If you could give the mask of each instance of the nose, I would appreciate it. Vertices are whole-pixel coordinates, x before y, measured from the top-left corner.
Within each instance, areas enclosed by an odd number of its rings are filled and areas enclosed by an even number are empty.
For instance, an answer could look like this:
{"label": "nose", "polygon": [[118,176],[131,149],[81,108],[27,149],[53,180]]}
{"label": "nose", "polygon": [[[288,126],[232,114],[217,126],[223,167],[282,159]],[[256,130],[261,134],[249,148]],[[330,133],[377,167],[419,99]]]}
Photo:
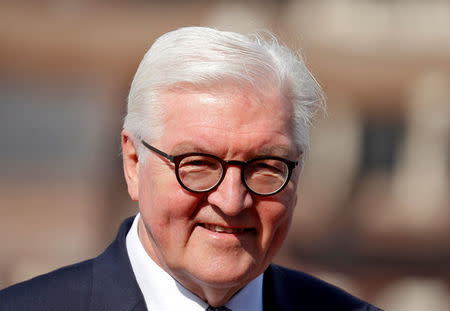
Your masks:
{"label": "nose", "polygon": [[241,168],[238,166],[228,166],[224,178],[218,187],[208,195],[208,202],[213,205],[221,209],[223,213],[229,216],[236,216],[243,210],[252,206],[253,202],[253,198],[241,180]]}

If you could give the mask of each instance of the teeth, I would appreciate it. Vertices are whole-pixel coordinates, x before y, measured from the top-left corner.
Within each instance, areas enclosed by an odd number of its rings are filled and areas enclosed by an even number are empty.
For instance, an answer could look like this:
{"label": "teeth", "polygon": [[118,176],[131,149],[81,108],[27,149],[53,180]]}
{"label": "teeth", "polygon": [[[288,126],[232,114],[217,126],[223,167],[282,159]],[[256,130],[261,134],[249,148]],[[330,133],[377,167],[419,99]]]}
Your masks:
{"label": "teeth", "polygon": [[224,227],[217,225],[205,224],[204,226],[206,229],[220,233],[229,233],[231,234],[236,233],[240,233],[244,232],[244,229],[234,228]]}

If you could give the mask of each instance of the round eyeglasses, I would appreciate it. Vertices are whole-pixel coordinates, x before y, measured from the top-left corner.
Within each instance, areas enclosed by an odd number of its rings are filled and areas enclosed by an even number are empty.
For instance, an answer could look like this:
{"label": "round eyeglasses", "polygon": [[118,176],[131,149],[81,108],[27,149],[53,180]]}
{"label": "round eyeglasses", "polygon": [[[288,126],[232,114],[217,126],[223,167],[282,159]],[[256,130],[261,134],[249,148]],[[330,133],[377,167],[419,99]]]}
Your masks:
{"label": "round eyeglasses", "polygon": [[169,155],[141,140],[144,146],[174,163],[176,177],[181,186],[185,189],[192,192],[198,193],[210,191],[216,188],[224,179],[226,170],[228,165],[237,165],[241,167],[241,178],[243,183],[249,191],[257,195],[266,196],[274,195],[284,189],[291,177],[293,169],[298,165],[298,161],[292,161],[274,156],[265,156],[259,157],[246,161],[240,161],[232,160],[226,161],[216,156],[202,153],[188,153],[175,156]]}

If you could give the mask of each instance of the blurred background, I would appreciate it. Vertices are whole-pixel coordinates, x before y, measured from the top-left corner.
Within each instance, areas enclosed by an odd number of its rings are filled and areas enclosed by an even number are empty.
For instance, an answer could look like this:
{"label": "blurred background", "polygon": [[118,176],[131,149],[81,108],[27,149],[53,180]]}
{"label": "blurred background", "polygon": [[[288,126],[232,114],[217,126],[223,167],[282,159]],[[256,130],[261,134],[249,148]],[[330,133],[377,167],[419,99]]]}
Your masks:
{"label": "blurred background", "polygon": [[300,197],[290,235],[276,262],[314,274],[388,310],[425,310],[446,311],[450,309],[450,209],[449,204],[450,138],[450,0],[380,0],[164,1],[40,0],[28,1],[0,1],[0,288],[68,264],[97,255],[112,241],[122,219],[137,212],[137,206],[128,198],[122,173],[119,142],[129,85],[140,60],[155,39],[165,32],[187,25],[204,25],[247,33],[267,28],[292,48],[301,50],[309,67],[323,87],[328,97],[328,112],[319,116],[312,132],[312,146],[298,191]]}

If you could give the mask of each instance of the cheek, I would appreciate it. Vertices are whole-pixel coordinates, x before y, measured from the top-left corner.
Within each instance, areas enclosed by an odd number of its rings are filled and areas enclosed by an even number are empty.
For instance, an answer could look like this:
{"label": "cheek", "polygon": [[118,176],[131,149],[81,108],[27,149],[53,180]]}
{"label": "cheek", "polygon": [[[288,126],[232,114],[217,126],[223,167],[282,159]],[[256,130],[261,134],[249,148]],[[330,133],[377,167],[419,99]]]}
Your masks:
{"label": "cheek", "polygon": [[198,200],[197,199],[185,194],[182,190],[175,188],[165,187],[160,184],[159,186],[155,186],[142,190],[142,199],[139,201],[141,212],[153,215],[154,218],[163,224],[169,225],[175,220],[189,217],[194,209]]}
{"label": "cheek", "polygon": [[163,214],[170,213],[172,206],[176,206],[179,204],[180,198],[183,194],[173,172],[167,167],[163,166],[160,164],[148,163],[139,176],[139,201],[141,212],[145,212],[155,214]]}
{"label": "cheek", "polygon": [[262,238],[262,247],[266,249],[271,248],[271,252],[277,250],[283,242],[286,236],[290,226],[294,209],[295,209],[296,195],[293,191],[288,194],[280,195],[270,200],[272,201],[260,202],[258,207],[259,215],[263,231]]}
{"label": "cheek", "polygon": [[292,212],[293,208],[287,208],[283,206],[283,208],[279,210],[270,209],[270,206],[266,211],[265,209],[266,214],[262,219],[263,231],[261,245],[263,253],[263,260],[265,264],[269,264],[273,259],[283,244],[285,240],[290,227],[292,216]]}
{"label": "cheek", "polygon": [[141,215],[147,230],[149,242],[148,246],[154,259],[166,265],[177,266],[177,260],[183,256],[183,250],[189,238],[192,225],[192,216],[200,202],[199,198],[185,193],[180,186],[171,186],[171,184],[155,183],[151,185],[147,184],[148,188],[142,190],[143,197],[139,202]]}
{"label": "cheek", "polygon": [[201,196],[191,194],[184,190],[178,183],[176,179],[169,176],[155,176],[154,174],[151,178],[144,179],[139,190],[140,194],[139,204],[141,213],[148,229],[151,231],[155,238],[159,237],[171,240],[176,239],[177,235],[184,236],[189,228],[189,223],[199,206],[202,200]]}
{"label": "cheek", "polygon": [[260,211],[260,218],[262,226],[264,231],[268,231],[265,233],[274,235],[289,226],[292,216],[293,211],[293,207],[289,207],[283,204],[272,204],[265,206],[261,206]]}

